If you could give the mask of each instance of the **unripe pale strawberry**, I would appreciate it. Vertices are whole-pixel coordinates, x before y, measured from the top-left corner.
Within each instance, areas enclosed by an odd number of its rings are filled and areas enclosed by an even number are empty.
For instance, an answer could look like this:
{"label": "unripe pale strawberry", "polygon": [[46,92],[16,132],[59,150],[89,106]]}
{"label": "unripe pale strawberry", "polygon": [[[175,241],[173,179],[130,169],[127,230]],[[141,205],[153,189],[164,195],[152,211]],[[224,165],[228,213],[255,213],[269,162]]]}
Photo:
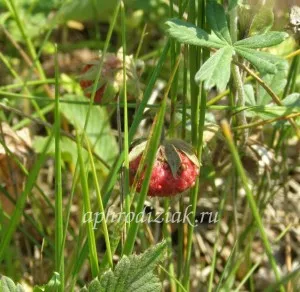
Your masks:
{"label": "unripe pale strawberry", "polygon": [[[148,196],[156,197],[171,197],[184,192],[193,186],[194,186],[196,180],[199,173],[199,165],[197,157],[193,152],[192,147],[183,141],[174,139],[166,141],[159,147],[154,164],[149,185]],[[142,155],[146,145],[146,141],[133,148],[129,155],[130,161],[129,169],[130,171],[130,182],[132,185],[138,169]],[[139,192],[143,183],[145,170],[144,169],[137,183],[137,191]]]}

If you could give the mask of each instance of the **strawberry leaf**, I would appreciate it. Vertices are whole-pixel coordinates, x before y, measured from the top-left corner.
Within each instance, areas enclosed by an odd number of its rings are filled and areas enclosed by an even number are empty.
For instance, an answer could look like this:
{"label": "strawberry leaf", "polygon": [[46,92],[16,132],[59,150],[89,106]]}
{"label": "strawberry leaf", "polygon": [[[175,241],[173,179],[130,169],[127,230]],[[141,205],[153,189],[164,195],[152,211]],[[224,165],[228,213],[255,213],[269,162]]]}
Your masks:
{"label": "strawberry leaf", "polygon": [[270,32],[263,34],[257,35],[238,41],[234,43],[234,47],[252,48],[252,49],[269,47],[277,45],[284,41],[288,36],[288,34],[284,32],[280,32],[272,31],[274,32]]}
{"label": "strawberry leaf", "polygon": [[230,35],[226,18],[226,15],[223,6],[219,4],[215,1],[214,0],[210,0],[207,5],[206,14],[209,25],[213,32],[222,40],[226,43],[230,45],[232,44],[232,41]]}
{"label": "strawberry leaf", "polygon": [[219,50],[213,55],[205,62],[197,73],[196,72],[195,80],[198,84],[202,81],[204,81],[204,85],[207,90],[211,89],[213,86],[217,86],[217,87],[221,92],[225,89],[228,82],[230,78],[230,66],[232,58],[233,51],[232,47],[227,46]]}
{"label": "strawberry leaf", "polygon": [[180,156],[173,145],[167,142],[164,145],[164,151],[166,156],[166,160],[171,169],[171,170],[173,177],[176,177],[178,172],[180,168],[181,162]]}
{"label": "strawberry leaf", "polygon": [[240,47],[235,47],[235,51],[240,55],[250,62],[260,73],[266,73],[275,74],[277,71],[279,66],[283,66],[281,65],[285,62],[284,60],[280,58],[265,52],[256,51],[256,50],[239,46]]}
{"label": "strawberry leaf", "polygon": [[209,35],[208,33],[192,24],[183,21],[178,19],[171,19],[166,22],[167,27],[168,26],[167,30],[166,30],[169,36],[175,38],[178,42],[186,44],[199,46],[211,48],[220,48],[224,47],[227,43],[223,39],[219,39],[216,35]]}
{"label": "strawberry leaf", "polygon": [[[86,131],[87,136],[91,143],[95,153],[104,158],[108,164],[112,164],[118,152],[117,142],[111,131],[108,114],[105,108],[93,106],[90,112],[89,120]],[[65,95],[63,98],[71,103],[61,103],[61,111],[71,124],[81,130],[84,128],[85,120],[88,113],[88,106],[78,103],[87,101],[87,99],[83,97],[72,95]]]}
{"label": "strawberry leaf", "polygon": [[133,291],[138,292],[145,292],[149,291],[153,292],[157,292],[161,291],[162,287],[160,282],[156,275],[153,272],[154,268],[161,259],[164,253],[166,246],[166,242],[161,242],[140,255],[123,256],[113,271],[111,270],[105,273],[99,278],[94,279],[88,287],[89,288],[84,288],[80,291],[99,292],[106,292],[110,291],[127,292]]}

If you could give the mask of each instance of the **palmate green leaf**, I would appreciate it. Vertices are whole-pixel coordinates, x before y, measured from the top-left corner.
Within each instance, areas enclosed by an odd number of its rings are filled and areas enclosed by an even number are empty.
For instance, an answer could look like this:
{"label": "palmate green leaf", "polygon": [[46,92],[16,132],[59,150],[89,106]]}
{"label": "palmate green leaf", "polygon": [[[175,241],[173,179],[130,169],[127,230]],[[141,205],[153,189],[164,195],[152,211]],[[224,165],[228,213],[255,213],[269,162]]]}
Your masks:
{"label": "palmate green leaf", "polygon": [[99,280],[98,278],[94,279],[88,287],[81,290],[81,291],[98,292],[112,292],[116,291],[121,292],[161,292],[162,286],[158,278],[153,272],[154,268],[161,259],[164,253],[166,246],[166,242],[161,242],[140,255],[123,256],[115,268],[114,271],[110,270],[102,275]]}
{"label": "palmate green leaf", "polygon": [[[114,136],[112,135],[110,125],[109,118],[105,109],[101,107],[97,106],[93,106],[90,114],[89,121],[86,132],[87,136],[91,143],[93,149],[100,157],[105,159],[108,164],[112,164],[118,152],[118,148],[116,140]],[[71,124],[77,127],[81,130],[83,130],[84,124],[88,109],[88,106],[74,103],[61,103],[61,111]],[[87,102],[87,98],[73,95],[65,95],[63,99],[67,100],[79,102]]]}
{"label": "palmate green leaf", "polygon": [[260,73],[264,74],[266,73],[275,74],[280,66],[283,66],[284,60],[278,57],[265,52],[256,51],[256,50],[239,46],[240,47],[235,47],[235,51],[240,55],[249,61]]}
{"label": "palmate green leaf", "polygon": [[232,44],[232,41],[230,35],[226,18],[226,15],[223,6],[219,4],[214,0],[210,0],[207,5],[206,12],[206,16],[211,29],[218,37],[226,43],[230,45]]}
{"label": "palmate green leaf", "polygon": [[233,51],[233,47],[228,46],[219,50],[213,55],[205,62],[197,73],[196,72],[195,80],[198,84],[202,81],[204,81],[204,87],[208,90],[215,86],[221,91],[225,89],[228,82],[230,78],[230,67]]}
{"label": "palmate green leaf", "polygon": [[222,48],[227,44],[225,40],[220,39],[215,35],[209,35],[208,33],[192,24],[178,19],[171,19],[166,22],[167,27],[166,31],[170,37],[175,38],[178,42],[186,44],[199,46],[211,48]]}
{"label": "palmate green leaf", "polygon": [[[262,78],[267,85],[271,88],[272,88],[273,92],[278,95],[283,91],[287,82],[288,64],[285,62],[281,63],[277,67],[278,71],[274,74],[267,74],[262,76]],[[265,105],[269,103],[272,99],[270,96],[262,86],[260,86],[258,90],[257,101],[257,105]]]}
{"label": "palmate green leaf", "polygon": [[274,46],[279,44],[285,40],[288,36],[288,34],[284,32],[280,32],[275,31],[253,36],[236,42],[234,43],[234,47],[239,47],[255,49],[258,48],[262,48]]}

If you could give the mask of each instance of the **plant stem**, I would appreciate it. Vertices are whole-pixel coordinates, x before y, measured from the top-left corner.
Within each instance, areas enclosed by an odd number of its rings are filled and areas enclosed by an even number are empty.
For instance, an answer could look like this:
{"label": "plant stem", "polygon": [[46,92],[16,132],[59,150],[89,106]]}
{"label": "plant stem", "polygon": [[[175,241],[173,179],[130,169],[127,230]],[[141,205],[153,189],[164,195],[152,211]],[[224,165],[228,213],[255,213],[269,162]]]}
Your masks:
{"label": "plant stem", "polygon": [[[245,104],[245,94],[243,85],[243,81],[238,66],[234,64],[231,65],[231,70],[234,83],[238,98],[237,97],[237,101],[235,101],[236,105],[240,106],[244,106]],[[230,32],[231,38],[233,43],[237,41],[238,37],[237,21],[238,22],[237,8],[235,7],[231,9],[230,14]],[[241,112],[238,116],[238,124],[241,125],[246,125],[247,123],[246,119],[245,112]],[[243,136],[242,143],[243,144],[245,143],[248,135],[247,131],[245,131]],[[233,56],[233,61],[238,61],[238,60],[237,56]]]}
{"label": "plant stem", "polygon": [[[272,252],[272,249],[265,231],[259,212],[252,193],[249,186],[247,176],[245,172],[238,153],[233,140],[228,123],[226,121],[222,121],[221,126],[227,143],[231,153],[236,168],[245,190],[247,199],[254,219],[257,225],[261,235],[262,241],[264,246],[271,265],[275,275],[276,280],[280,282],[280,274],[278,269],[277,264]],[[284,291],[283,286],[280,286],[280,291]]]}

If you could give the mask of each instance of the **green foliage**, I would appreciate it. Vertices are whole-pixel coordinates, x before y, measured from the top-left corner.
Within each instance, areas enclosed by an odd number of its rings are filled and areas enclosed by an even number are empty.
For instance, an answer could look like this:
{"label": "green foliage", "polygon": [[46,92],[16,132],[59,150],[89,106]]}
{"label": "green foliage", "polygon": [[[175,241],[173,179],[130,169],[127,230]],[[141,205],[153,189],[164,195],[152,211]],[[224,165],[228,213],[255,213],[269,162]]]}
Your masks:
{"label": "green foliage", "polygon": [[[26,33],[30,38],[34,39],[42,35],[45,31],[48,22],[47,18],[52,9],[58,8],[60,4],[60,0],[39,1],[29,0],[31,1],[23,0],[14,1],[19,13],[26,28]],[[23,37],[11,13],[1,13],[0,19],[0,23],[4,26],[17,41],[24,42]],[[0,11],[4,8],[5,1],[0,1]]]}
{"label": "green foliage", "polygon": [[232,44],[231,36],[230,35],[226,18],[225,12],[223,6],[217,3],[216,1],[210,0],[207,5],[206,14],[208,23],[209,23],[211,29],[217,36],[217,37],[230,45]]}
{"label": "green foliage", "polygon": [[245,104],[248,105],[255,106],[256,104],[255,95],[253,87],[251,84],[246,84],[245,86],[244,84],[245,98]]}
{"label": "green foliage", "polygon": [[23,292],[25,291],[23,287],[19,284],[16,285],[11,279],[5,276],[1,276],[0,283],[0,291],[3,292]]}
{"label": "green foliage", "polygon": [[232,58],[233,50],[231,46],[226,46],[219,50],[206,61],[197,73],[195,77],[196,84],[198,84],[202,81],[204,81],[204,88],[209,89],[216,85],[219,90],[221,91],[225,89],[228,82],[230,78],[230,66]]}
{"label": "green foliage", "polygon": [[172,37],[178,41],[186,44],[199,46],[211,48],[221,48],[227,44],[224,40],[220,39],[214,34],[209,34],[205,31],[191,24],[178,19],[171,19],[166,22],[167,28],[166,32]]}
{"label": "green foliage", "polygon": [[88,288],[81,289],[81,291],[98,292],[107,292],[111,291],[126,292],[147,292],[145,291],[157,292],[161,291],[161,283],[153,271],[155,267],[162,258],[166,246],[166,242],[161,242],[140,255],[123,256],[116,266],[114,271],[110,270],[105,273],[99,278],[94,279],[89,285]]}
{"label": "green foliage", "polygon": [[[101,107],[97,106],[93,106],[91,109],[88,125],[86,130],[86,134],[90,141],[93,150],[97,154],[102,158],[104,158],[107,163],[111,164],[113,160],[117,156],[118,150],[117,143],[112,133],[109,122],[109,118],[105,109]],[[63,115],[67,118],[69,122],[80,130],[83,130],[86,116],[88,111],[88,106],[74,103],[62,103],[60,107]],[[70,101],[81,102],[86,102],[86,98],[84,97],[69,95],[67,95],[63,98]]]}
{"label": "green foliage", "polygon": [[[277,73],[273,74],[266,74],[262,76],[262,78],[267,85],[271,88],[272,88],[273,92],[278,95],[283,92],[284,89],[287,82],[287,66],[279,66],[278,69]],[[257,97],[257,105],[264,105],[268,104],[271,100],[270,96],[263,87],[259,87]]]}
{"label": "green foliage", "polygon": [[[284,99],[283,98],[282,102],[285,106],[300,107],[300,94],[298,93],[294,93],[288,96]],[[299,110],[300,112],[300,109]]]}
{"label": "green foliage", "polygon": [[236,47],[241,47],[254,49],[258,48],[262,48],[274,46],[279,44],[285,40],[288,36],[288,34],[284,32],[277,32],[274,31],[266,33],[258,35],[257,35],[238,41],[233,45]]}
{"label": "green foliage", "polygon": [[33,292],[54,292],[58,291],[58,287],[59,288],[61,284],[60,275],[56,272],[54,272],[52,278],[50,280],[46,285],[42,286],[35,286],[33,290]]}
{"label": "green foliage", "polygon": [[181,21],[176,19],[172,19],[166,22],[167,26],[167,33],[178,41],[186,44],[206,47],[216,48],[221,49],[205,62],[197,73],[195,77],[196,82],[204,81],[205,88],[209,89],[216,85],[219,90],[225,89],[230,77],[230,66],[233,54],[237,54],[249,61],[256,69],[263,73],[275,74],[280,66],[285,62],[282,59],[265,52],[260,52],[255,49],[269,47],[282,43],[289,35],[283,32],[270,32],[254,36],[232,43],[226,19],[226,15],[223,7],[214,1],[209,1],[207,7],[206,14],[208,22],[212,31],[210,34],[192,24]]}
{"label": "green foliage", "polygon": [[[66,137],[62,137],[61,140],[61,153],[63,162],[76,163],[77,157],[77,150],[76,143],[68,138]],[[47,137],[37,136],[35,136],[33,142],[33,147],[36,153],[41,153],[43,147],[47,141]],[[52,141],[47,152],[48,155],[50,155],[54,157],[55,149],[54,141]],[[85,160],[87,160],[88,156],[86,150],[83,150],[83,152]]]}
{"label": "green foliage", "polygon": [[264,52],[257,51],[250,48],[239,47],[235,48],[236,52],[250,62],[257,70],[263,74],[266,73],[275,74],[277,71],[277,66],[279,66],[284,62],[282,59],[268,53]]}
{"label": "green foliage", "polygon": [[249,30],[249,34],[252,35],[263,33],[264,33],[270,30],[273,25],[274,21],[274,18],[273,7],[269,5],[265,5],[256,13],[254,17]]}
{"label": "green foliage", "polygon": [[[65,2],[65,3],[58,12],[56,16],[55,21],[59,23],[65,23],[70,20],[81,21],[95,21],[93,20],[101,21],[105,21],[109,20],[109,17],[113,12],[119,0],[113,0],[109,1],[103,0],[70,0]],[[125,1],[128,3],[132,2],[132,0],[128,0],[130,1]]]}
{"label": "green foliage", "polygon": [[237,6],[240,1],[238,0],[229,0],[229,3],[228,10],[231,10]]}

